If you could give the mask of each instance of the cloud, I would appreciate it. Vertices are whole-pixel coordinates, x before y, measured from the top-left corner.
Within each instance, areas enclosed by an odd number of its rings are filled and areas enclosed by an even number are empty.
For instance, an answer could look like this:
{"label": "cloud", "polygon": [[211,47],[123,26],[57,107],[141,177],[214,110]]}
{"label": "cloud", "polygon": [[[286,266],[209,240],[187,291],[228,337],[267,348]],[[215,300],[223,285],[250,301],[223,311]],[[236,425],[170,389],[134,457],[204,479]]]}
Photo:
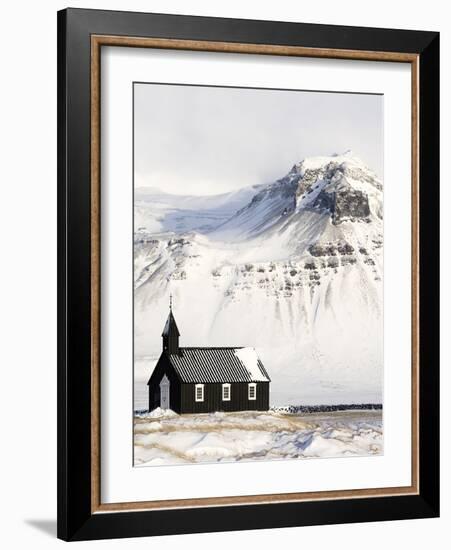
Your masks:
{"label": "cloud", "polygon": [[164,191],[179,194],[215,194],[255,184],[271,182],[287,173],[293,164],[308,156],[329,155],[351,149],[381,176],[383,171],[383,96],[379,95],[196,86],[151,84],[134,84],[135,170],[135,185],[157,187]]}

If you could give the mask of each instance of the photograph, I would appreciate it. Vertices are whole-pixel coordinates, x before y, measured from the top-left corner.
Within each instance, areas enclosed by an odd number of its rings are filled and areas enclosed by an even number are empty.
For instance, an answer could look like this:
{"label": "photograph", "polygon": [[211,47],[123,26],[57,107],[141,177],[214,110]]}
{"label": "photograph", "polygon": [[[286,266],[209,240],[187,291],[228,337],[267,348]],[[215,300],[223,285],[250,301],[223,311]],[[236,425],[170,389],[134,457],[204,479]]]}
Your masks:
{"label": "photograph", "polygon": [[133,466],[138,467],[187,464],[383,455],[384,350],[383,323],[384,96],[380,94],[133,82],[133,228],[134,364],[129,366],[134,388]]}

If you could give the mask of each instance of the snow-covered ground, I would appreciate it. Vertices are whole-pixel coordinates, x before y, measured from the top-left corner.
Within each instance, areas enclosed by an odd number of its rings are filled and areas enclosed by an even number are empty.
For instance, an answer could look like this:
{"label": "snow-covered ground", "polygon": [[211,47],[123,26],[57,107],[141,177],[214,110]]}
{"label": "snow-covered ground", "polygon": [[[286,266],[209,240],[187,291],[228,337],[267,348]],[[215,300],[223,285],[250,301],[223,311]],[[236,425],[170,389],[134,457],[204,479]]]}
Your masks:
{"label": "snow-covered ground", "polygon": [[261,412],[219,413],[180,416],[173,412],[156,409],[150,413],[135,415],[134,466],[163,465],[251,460],[260,460],[378,455],[383,453],[382,411],[349,411],[315,414],[287,414],[275,411]]}

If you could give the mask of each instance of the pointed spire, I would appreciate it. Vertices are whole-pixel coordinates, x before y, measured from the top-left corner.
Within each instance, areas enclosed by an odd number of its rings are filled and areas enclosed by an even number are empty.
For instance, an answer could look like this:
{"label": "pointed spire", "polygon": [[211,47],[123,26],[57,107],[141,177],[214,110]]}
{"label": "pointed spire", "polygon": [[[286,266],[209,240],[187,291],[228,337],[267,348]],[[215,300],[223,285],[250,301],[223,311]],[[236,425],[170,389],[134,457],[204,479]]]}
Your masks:
{"label": "pointed spire", "polygon": [[180,335],[174,316],[172,312],[172,310],[170,310],[169,314],[166,321],[163,331],[162,336],[178,336]]}
{"label": "pointed spire", "polygon": [[163,350],[171,354],[179,354],[179,338],[180,334],[172,311],[172,294],[170,295],[169,310],[169,314],[166,321],[163,331],[162,335],[163,341]]}

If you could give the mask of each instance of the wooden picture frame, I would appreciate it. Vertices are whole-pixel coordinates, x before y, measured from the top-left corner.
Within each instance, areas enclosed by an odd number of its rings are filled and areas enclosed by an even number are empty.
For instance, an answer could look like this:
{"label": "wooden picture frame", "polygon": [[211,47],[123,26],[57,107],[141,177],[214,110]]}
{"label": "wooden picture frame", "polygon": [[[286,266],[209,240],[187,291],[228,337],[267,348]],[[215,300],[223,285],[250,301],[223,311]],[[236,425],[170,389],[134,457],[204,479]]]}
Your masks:
{"label": "wooden picture frame", "polygon": [[[399,519],[435,517],[439,514],[439,207],[439,33],[429,32],[351,27],[76,9],[66,9],[58,14],[58,537],[67,540],[78,540],[249,529]],[[132,503],[102,504],[100,500],[100,217],[100,51],[103,46],[150,48],[340,59],[402,62],[411,64],[412,70],[412,352],[412,482],[410,487],[305,493],[294,493]]]}

